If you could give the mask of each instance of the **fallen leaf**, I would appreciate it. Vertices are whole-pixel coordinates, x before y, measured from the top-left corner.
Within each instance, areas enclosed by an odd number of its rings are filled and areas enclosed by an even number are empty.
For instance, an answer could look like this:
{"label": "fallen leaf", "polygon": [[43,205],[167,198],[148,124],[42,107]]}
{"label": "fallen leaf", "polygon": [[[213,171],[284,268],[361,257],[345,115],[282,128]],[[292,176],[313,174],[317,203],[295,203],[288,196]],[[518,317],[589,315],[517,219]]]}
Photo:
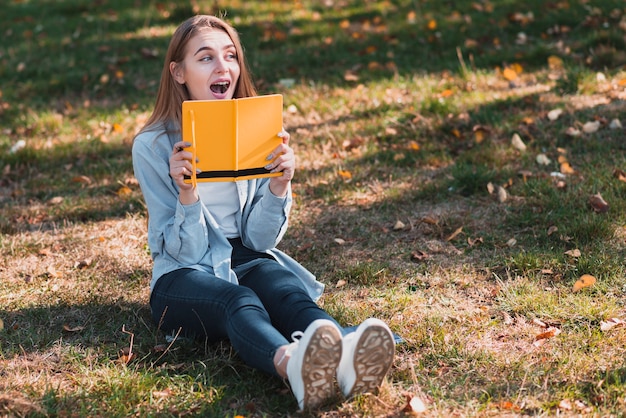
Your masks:
{"label": "fallen leaf", "polygon": [[457,228],[446,240],[446,241],[450,241],[457,237],[462,231],[463,229],[462,225],[461,227]]}
{"label": "fallen leaf", "polygon": [[513,247],[517,244],[517,240],[514,238],[512,238],[508,240],[506,244],[507,244],[508,247]]}
{"label": "fallen leaf", "polygon": [[575,258],[577,258],[581,256],[581,251],[578,249],[575,249],[571,250],[565,251],[565,254]]}
{"label": "fallen leaf", "polygon": [[533,344],[533,345],[538,346],[542,345],[547,339],[552,338],[560,334],[561,332],[562,331],[558,328],[554,327],[548,327],[545,331],[535,336],[535,340]]}
{"label": "fallen leaf", "polygon": [[526,151],[527,147],[525,143],[523,141],[518,133],[514,133],[516,134],[513,134],[511,142],[513,147],[522,152]]}
{"label": "fallen leaf", "polygon": [[61,196],[56,196],[52,198],[46,202],[50,205],[57,205],[61,204],[64,200],[65,199]]}
{"label": "fallen leaf", "polygon": [[425,252],[421,250],[416,250],[411,253],[411,260],[413,261],[420,262],[425,260],[429,258],[431,256]]}
{"label": "fallen leaf", "polygon": [[76,263],[74,267],[81,270],[87,268],[92,263],[92,259],[91,258],[87,258]]}
{"label": "fallen leaf", "polygon": [[475,238],[477,239],[473,239],[470,237],[468,237],[467,240],[469,246],[472,247],[478,244],[482,244],[484,241],[485,240],[481,237]]}
{"label": "fallen leaf", "polygon": [[407,226],[404,223],[399,220],[397,220],[393,227],[393,229],[397,231],[398,230],[402,230]]}
{"label": "fallen leaf", "polygon": [[508,194],[505,188],[501,186],[497,186],[497,192],[498,200],[500,203],[504,203],[508,198]]}
{"label": "fallen leaf", "polygon": [[550,121],[554,121],[558,119],[561,115],[563,112],[563,110],[558,108],[550,111],[547,116]]}
{"label": "fallen leaf", "polygon": [[125,186],[120,187],[116,193],[119,197],[127,196],[131,194],[132,192],[132,191],[129,187]]}
{"label": "fallen leaf", "polygon": [[598,131],[600,127],[600,122],[598,121],[593,121],[591,122],[586,122],[583,126],[583,132],[590,134]]}
{"label": "fallen leaf", "polygon": [[490,195],[494,193],[495,191],[496,186],[492,185],[494,184],[490,182],[487,185],[487,189]]}
{"label": "fallen leaf", "polygon": [[65,324],[63,326],[63,331],[71,333],[75,333],[83,330],[84,328],[84,326],[80,326],[70,327],[69,325]]}
{"label": "fallen leaf", "polygon": [[620,120],[618,119],[614,119],[610,122],[609,127],[611,129],[620,129],[622,128],[622,124]]}
{"label": "fallen leaf", "polygon": [[618,318],[614,317],[610,318],[606,321],[601,321],[600,328],[603,331],[607,331],[617,326],[624,326],[626,325],[626,321],[624,321]]}
{"label": "fallen leaf", "polygon": [[340,170],[337,172],[339,176],[347,180],[351,179],[352,178],[352,174],[350,171],[346,170]]}
{"label": "fallen leaf", "polygon": [[576,292],[584,288],[589,287],[596,283],[596,278],[593,276],[588,274],[584,274],[574,283],[573,288],[573,292]]}
{"label": "fallen leaf", "polygon": [[420,149],[420,144],[413,140],[411,140],[408,145],[408,148],[413,151],[419,151]]}
{"label": "fallen leaf", "polygon": [[403,412],[410,414],[420,414],[426,411],[427,409],[424,403],[420,398],[416,396],[411,394],[405,393],[405,397],[407,403],[403,409]]}
{"label": "fallen leaf", "polygon": [[407,19],[407,23],[411,24],[415,24],[416,22],[416,17],[417,15],[415,11],[409,11],[407,14],[406,21]]}
{"label": "fallen leaf", "polygon": [[337,288],[339,288],[344,287],[347,283],[347,281],[343,279],[339,279],[335,286]]}
{"label": "fallen leaf", "polygon": [[4,322],[0,317],[0,331],[3,331],[4,329]]}
{"label": "fallen leaf", "polygon": [[121,349],[119,353],[118,361],[123,364],[128,364],[136,357],[135,353],[131,351],[132,347],[126,347],[122,349]]}
{"label": "fallen leaf", "polygon": [[597,213],[604,213],[608,212],[609,208],[609,204],[604,200],[600,194],[601,193],[596,194],[589,197],[589,202],[593,210]]}
{"label": "fallen leaf", "polygon": [[513,69],[509,67],[506,67],[503,71],[502,73],[504,78],[508,81],[512,81],[516,79],[518,77],[518,73]]}
{"label": "fallen leaf", "polygon": [[429,216],[425,216],[420,220],[423,222],[432,225],[438,225],[438,220],[435,218]]}
{"label": "fallen leaf", "polygon": [[569,411],[572,410],[572,406],[571,401],[568,400],[568,399],[565,399],[561,400],[558,407],[560,409]]}
{"label": "fallen leaf", "polygon": [[581,133],[579,130],[573,127],[568,127],[565,132],[565,134],[569,136],[576,137],[580,135]]}
{"label": "fallen leaf", "polygon": [[550,226],[547,231],[547,235],[549,236],[558,231],[558,227],[553,225],[554,226]]}
{"label": "fallen leaf", "polygon": [[345,244],[345,240],[341,238],[335,238],[334,241],[336,243],[339,245],[343,245]]}
{"label": "fallen leaf", "polygon": [[554,71],[557,70],[561,70],[563,67],[563,61],[560,57],[552,55],[547,58],[549,68]]}
{"label": "fallen leaf", "polygon": [[46,270],[47,275],[52,278],[58,278],[62,277],[62,274],[58,272],[54,266],[53,265],[49,265]]}
{"label": "fallen leaf", "polygon": [[613,173],[613,176],[619,180],[619,181],[626,182],[626,172],[620,169],[615,169]]}
{"label": "fallen leaf", "polygon": [[92,180],[88,177],[84,175],[79,175],[81,176],[76,176],[72,178],[72,182],[76,183],[80,183],[84,184],[89,185],[92,183]]}
{"label": "fallen leaf", "polygon": [[563,174],[575,174],[576,172],[570,164],[570,163],[566,161],[560,164],[560,172]]}
{"label": "fallen leaf", "polygon": [[536,162],[541,165],[547,165],[551,164],[551,160],[544,154],[538,154],[536,158]]}
{"label": "fallen leaf", "polygon": [[519,406],[509,401],[500,401],[497,405],[498,408],[506,410],[520,411],[521,409]]}
{"label": "fallen leaf", "polygon": [[488,129],[483,126],[479,125],[477,125],[473,127],[473,131],[474,137],[476,143],[479,144],[485,140],[489,131]]}
{"label": "fallen leaf", "polygon": [[153,391],[152,394],[155,398],[164,398],[168,397],[173,394],[172,393],[171,389],[167,388],[161,391]]}

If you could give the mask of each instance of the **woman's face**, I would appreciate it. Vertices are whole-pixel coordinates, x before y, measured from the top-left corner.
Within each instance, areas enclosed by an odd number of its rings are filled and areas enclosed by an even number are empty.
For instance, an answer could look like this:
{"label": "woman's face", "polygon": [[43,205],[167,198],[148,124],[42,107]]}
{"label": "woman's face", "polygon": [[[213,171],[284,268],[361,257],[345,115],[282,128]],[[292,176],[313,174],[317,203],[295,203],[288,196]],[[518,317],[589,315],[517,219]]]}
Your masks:
{"label": "woman's face", "polygon": [[170,71],[175,80],[181,84],[185,84],[192,100],[211,100],[232,99],[240,73],[240,68],[237,58],[237,53],[233,42],[226,32],[219,30],[209,30],[198,33],[190,39],[187,45],[184,60],[180,63],[170,63]]}

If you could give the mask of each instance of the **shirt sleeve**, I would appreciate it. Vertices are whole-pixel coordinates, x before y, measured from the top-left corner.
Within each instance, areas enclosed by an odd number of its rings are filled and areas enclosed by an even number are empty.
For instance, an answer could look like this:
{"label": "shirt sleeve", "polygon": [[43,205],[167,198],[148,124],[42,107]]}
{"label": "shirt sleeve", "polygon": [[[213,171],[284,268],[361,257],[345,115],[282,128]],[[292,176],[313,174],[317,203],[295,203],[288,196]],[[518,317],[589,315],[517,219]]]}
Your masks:
{"label": "shirt sleeve", "polygon": [[153,258],[161,255],[172,258],[182,265],[192,265],[198,263],[204,256],[209,245],[206,220],[203,214],[200,201],[190,205],[182,205],[179,200],[179,191],[169,174],[169,160],[170,144],[166,134],[158,135],[143,133],[134,140],[132,151],[134,173],[140,185],[148,210],[149,217],[148,238]]}

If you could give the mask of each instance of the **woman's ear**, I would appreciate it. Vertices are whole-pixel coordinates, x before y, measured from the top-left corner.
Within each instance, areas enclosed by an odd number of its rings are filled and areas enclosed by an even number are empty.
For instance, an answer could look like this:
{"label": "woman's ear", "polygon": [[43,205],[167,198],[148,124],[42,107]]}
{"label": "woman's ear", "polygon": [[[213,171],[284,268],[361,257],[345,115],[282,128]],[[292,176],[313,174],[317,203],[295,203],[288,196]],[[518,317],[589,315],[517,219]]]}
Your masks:
{"label": "woman's ear", "polygon": [[171,63],[170,61],[169,69],[172,76],[180,85],[185,84],[183,73],[181,66],[177,63],[172,61]]}

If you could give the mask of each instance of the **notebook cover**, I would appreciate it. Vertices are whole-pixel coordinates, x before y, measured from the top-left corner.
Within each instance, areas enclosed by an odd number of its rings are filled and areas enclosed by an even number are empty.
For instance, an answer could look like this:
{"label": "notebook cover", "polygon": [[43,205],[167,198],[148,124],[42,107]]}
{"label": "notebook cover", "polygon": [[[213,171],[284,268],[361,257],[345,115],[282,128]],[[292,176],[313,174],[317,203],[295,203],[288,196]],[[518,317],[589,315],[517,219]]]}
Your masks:
{"label": "notebook cover", "polygon": [[227,100],[185,101],[182,106],[182,139],[192,144],[187,150],[191,151],[195,157],[191,163],[202,171],[195,176],[186,177],[186,183],[210,181],[231,181],[265,177],[279,176],[283,173],[271,173],[263,167],[270,162],[265,158],[283,141],[277,134],[283,129],[282,113],[283,103],[281,94]]}

